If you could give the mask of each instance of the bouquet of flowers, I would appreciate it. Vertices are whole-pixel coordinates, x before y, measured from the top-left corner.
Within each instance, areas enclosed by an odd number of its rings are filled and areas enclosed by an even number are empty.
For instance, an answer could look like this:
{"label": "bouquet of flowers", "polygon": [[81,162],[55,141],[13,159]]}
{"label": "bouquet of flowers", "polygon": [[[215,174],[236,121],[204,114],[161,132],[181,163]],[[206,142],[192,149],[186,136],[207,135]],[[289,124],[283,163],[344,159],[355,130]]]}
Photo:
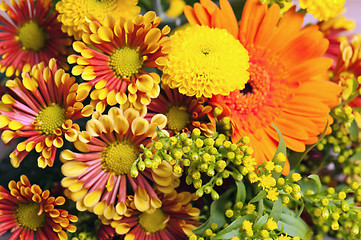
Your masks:
{"label": "bouquet of flowers", "polygon": [[[200,1],[186,0],[11,0],[0,3],[0,63],[1,81],[0,124],[3,158],[0,169],[0,235],[9,239],[41,240],[50,239],[90,240],[94,239],[155,240],[205,240],[276,239],[280,240],[321,239],[325,236],[341,239],[361,239],[361,100],[361,35],[350,34],[355,24],[342,15],[345,0],[240,0]],[[311,14],[317,19],[316,23],[304,24],[305,14]]]}

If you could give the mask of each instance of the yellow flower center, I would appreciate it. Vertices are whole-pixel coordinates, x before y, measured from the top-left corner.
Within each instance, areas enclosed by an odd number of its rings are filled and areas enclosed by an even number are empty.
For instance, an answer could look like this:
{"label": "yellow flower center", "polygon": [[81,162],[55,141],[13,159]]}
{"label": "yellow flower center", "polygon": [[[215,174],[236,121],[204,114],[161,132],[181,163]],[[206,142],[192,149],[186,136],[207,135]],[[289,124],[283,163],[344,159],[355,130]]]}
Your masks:
{"label": "yellow flower center", "polygon": [[31,203],[20,203],[17,208],[16,211],[16,216],[18,224],[23,227],[27,228],[35,232],[38,228],[42,227],[45,221],[45,214],[43,213],[39,215],[38,214],[40,207],[39,203],[33,202],[29,202]]}
{"label": "yellow flower center", "polygon": [[55,129],[60,128],[63,123],[64,123],[64,119],[65,109],[56,104],[53,103],[53,104],[41,110],[35,120],[41,124],[36,128],[37,130],[42,132],[42,134],[47,135],[51,135],[53,134]]}
{"label": "yellow flower center", "polygon": [[44,30],[44,28],[38,25],[35,21],[31,20],[27,22],[19,28],[17,37],[21,44],[23,48],[36,52],[44,48],[49,37],[48,33]]}
{"label": "yellow flower center", "polygon": [[243,89],[249,78],[249,74],[247,70],[249,67],[249,56],[247,51],[239,41],[233,37],[230,33],[223,29],[210,28],[206,26],[193,26],[182,31],[178,31],[170,37],[170,47],[169,60],[163,71],[162,81],[172,88],[178,88],[181,93],[190,96],[202,97],[200,96],[211,97],[218,94],[228,95],[230,91],[239,90]]}
{"label": "yellow flower center", "polygon": [[141,68],[142,68],[143,62],[143,61],[140,54],[138,50],[128,47],[123,47],[125,48],[116,49],[110,57],[110,61],[109,64],[110,66],[118,77],[123,77],[128,78],[133,75],[138,73]]}
{"label": "yellow flower center", "polygon": [[186,111],[188,110],[182,109],[185,107],[180,107],[175,105],[170,107],[168,112],[165,114],[167,117],[167,125],[169,129],[174,131],[178,131],[178,132],[185,128],[188,124],[190,120],[190,114]]}
{"label": "yellow flower center", "polygon": [[148,233],[154,233],[162,230],[166,228],[167,224],[167,216],[162,210],[158,208],[154,212],[150,213],[144,212],[139,215],[138,221],[142,229],[143,229]]}
{"label": "yellow flower center", "polygon": [[113,142],[108,145],[102,153],[102,157],[103,161],[102,162],[104,171],[111,172],[115,174],[116,176],[120,175],[129,174],[132,165],[139,155],[139,151],[138,151],[137,147],[131,144],[126,141],[119,142]]}

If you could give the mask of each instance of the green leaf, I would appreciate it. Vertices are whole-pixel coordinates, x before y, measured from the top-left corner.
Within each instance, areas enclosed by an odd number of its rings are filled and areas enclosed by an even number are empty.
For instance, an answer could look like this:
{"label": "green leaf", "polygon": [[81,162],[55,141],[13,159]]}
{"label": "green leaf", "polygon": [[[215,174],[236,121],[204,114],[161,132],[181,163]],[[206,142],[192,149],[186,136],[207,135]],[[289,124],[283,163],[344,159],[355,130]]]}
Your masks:
{"label": "green leaf", "polygon": [[234,202],[243,202],[244,204],[246,197],[246,189],[244,184],[243,181],[235,181],[237,188],[236,201]]}
{"label": "green leaf", "polygon": [[268,214],[267,214],[265,215],[264,215],[260,218],[257,220],[257,218],[254,224],[253,227],[254,231],[255,230],[259,229],[266,223],[269,218]]}
{"label": "green leaf", "polygon": [[353,120],[351,124],[351,125],[348,130],[349,130],[351,137],[352,140],[357,140],[359,135],[359,129],[357,124],[355,120]]}
{"label": "green leaf", "polygon": [[252,200],[251,199],[249,203],[254,203],[260,201],[260,200],[265,198],[267,194],[265,190],[260,191]]}
{"label": "green leaf", "polygon": [[317,185],[317,192],[318,194],[321,190],[322,186],[319,176],[315,174],[311,174],[311,175],[307,177],[315,181]]}
{"label": "green leaf", "polygon": [[350,162],[361,160],[361,151],[355,154],[351,157],[350,156],[349,161],[352,161]]}
{"label": "green leaf", "polygon": [[225,208],[226,203],[229,199],[230,194],[234,191],[234,189],[230,189],[221,195],[219,199],[212,202],[210,210],[210,216],[206,222],[202,225],[193,231],[194,233],[198,235],[202,235],[204,231],[210,227],[212,223],[216,223],[219,227],[221,227],[226,223],[226,219],[225,215],[226,207]]}
{"label": "green leaf", "polygon": [[258,203],[258,207],[257,211],[258,209],[258,214],[256,220],[257,222],[262,216],[265,208],[264,207],[264,202],[262,198]]}
{"label": "green leaf", "polygon": [[282,202],[282,201],[279,196],[278,198],[274,203],[270,214],[270,218],[274,218],[273,219],[276,223],[280,219],[282,212],[283,207]]}
{"label": "green leaf", "polygon": [[[277,132],[279,139],[279,143],[275,154],[272,161],[276,161],[275,160],[279,152],[283,153],[286,157],[287,156],[286,147],[286,145],[281,132],[280,131],[276,126],[272,124],[272,126]],[[272,177],[276,179],[276,180],[280,177],[281,173],[278,173],[274,172],[273,174],[272,172]],[[285,163],[284,162],[280,164],[283,168]]]}
{"label": "green leaf", "polygon": [[309,229],[307,225],[301,218],[286,214],[282,213],[280,218],[278,222],[277,223],[278,229],[280,232],[282,229],[284,233],[289,235],[293,237],[297,236],[301,238],[299,239],[305,239],[306,236],[309,231]]}
{"label": "green leaf", "polygon": [[302,160],[306,156],[308,152],[316,146],[324,137],[326,133],[328,125],[329,125],[329,121],[328,119],[325,127],[324,130],[320,136],[319,134],[318,140],[315,144],[306,146],[306,150],[303,152],[292,152],[289,157],[290,164],[290,168],[291,170],[297,167]]}
{"label": "green leaf", "polygon": [[212,239],[212,240],[223,239],[229,239],[233,237],[241,237],[241,235],[239,231],[239,229],[244,221],[247,220],[251,222],[252,222],[255,220],[256,216],[252,214],[248,214],[250,215],[241,216],[243,217],[237,219],[234,221],[227,227],[215,235]]}

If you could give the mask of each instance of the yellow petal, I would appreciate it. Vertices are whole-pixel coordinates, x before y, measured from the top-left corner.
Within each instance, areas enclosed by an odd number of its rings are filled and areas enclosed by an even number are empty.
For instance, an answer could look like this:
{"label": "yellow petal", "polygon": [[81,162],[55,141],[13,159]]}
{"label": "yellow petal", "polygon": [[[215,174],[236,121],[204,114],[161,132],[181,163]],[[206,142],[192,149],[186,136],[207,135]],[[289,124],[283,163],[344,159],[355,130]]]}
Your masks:
{"label": "yellow petal", "polygon": [[152,168],[152,172],[157,175],[161,177],[170,177],[172,174],[172,169],[171,165],[167,162],[166,161],[162,161],[162,163],[157,167],[159,168],[153,169]]}
{"label": "yellow petal", "polygon": [[17,157],[11,157],[10,160],[11,165],[15,168],[18,168],[20,164],[19,158]]}
{"label": "yellow petal", "polygon": [[[81,199],[77,202],[76,201],[76,206],[77,210],[81,211],[85,211],[88,210],[87,206],[84,205],[83,201],[80,201]],[[73,201],[75,201],[74,199]]]}
{"label": "yellow petal", "polygon": [[53,144],[56,148],[60,148],[63,146],[63,142],[64,143],[62,138],[60,137],[56,137],[53,142]]}
{"label": "yellow petal", "polygon": [[116,95],[116,99],[118,103],[122,105],[123,104],[126,102],[127,98],[126,94],[122,92],[118,92]]}
{"label": "yellow petal", "polygon": [[35,142],[28,142],[26,145],[26,149],[24,149],[28,152],[32,151],[35,147]]}
{"label": "yellow petal", "polygon": [[115,90],[112,90],[107,96],[107,103],[111,106],[112,106],[116,104],[117,104],[116,94]]}
{"label": "yellow petal", "polygon": [[69,161],[62,165],[61,170],[63,174],[64,175],[70,177],[75,177],[79,176],[85,172],[88,168],[88,165],[82,162],[74,161]]}
{"label": "yellow petal", "polygon": [[114,205],[108,205],[105,209],[103,215],[104,217],[108,219],[112,219],[113,218],[115,214],[115,210]]}
{"label": "yellow petal", "polygon": [[80,53],[82,50],[87,49],[86,45],[82,42],[80,41],[75,41],[73,44],[73,48],[75,51]]}
{"label": "yellow petal", "polygon": [[86,125],[86,131],[92,136],[97,136],[101,135],[104,131],[105,130],[103,125],[100,121],[95,119],[92,119],[88,121]]}
{"label": "yellow petal", "polygon": [[84,184],[85,183],[77,181],[75,182],[68,187],[68,189],[72,192],[77,192],[81,190]]}
{"label": "yellow petal", "polygon": [[2,97],[2,102],[5,104],[10,104],[8,105],[15,103],[15,101],[13,97],[12,97],[8,94],[4,94]]}
{"label": "yellow petal", "polygon": [[0,115],[0,128],[3,128],[7,126],[11,120],[6,116],[4,115]]}
{"label": "yellow petal", "polygon": [[15,132],[8,130],[6,130],[2,133],[1,138],[5,144],[9,143],[14,137],[15,136]]}
{"label": "yellow petal", "polygon": [[93,209],[94,213],[98,215],[102,215],[104,211],[107,206],[106,202],[104,201],[100,201],[102,202],[97,203],[94,207]]}
{"label": "yellow petal", "polygon": [[95,56],[93,52],[91,50],[87,49],[83,49],[81,52],[81,55],[84,57],[89,59],[94,57]]}
{"label": "yellow petal", "polygon": [[137,79],[136,83],[138,90],[143,92],[147,92],[151,90],[153,86],[153,78],[149,75],[143,74]]}
{"label": "yellow petal", "polygon": [[92,80],[97,76],[94,72],[90,71],[85,72],[85,69],[84,71],[81,75],[81,76],[84,80],[88,81]]}
{"label": "yellow petal", "polygon": [[103,41],[110,42],[113,40],[114,36],[114,35],[111,29],[107,26],[101,26],[98,30],[98,32],[97,32],[99,36]]}
{"label": "yellow petal", "polygon": [[73,201],[78,202],[82,199],[83,199],[85,195],[86,195],[88,190],[84,188],[80,190],[81,191],[75,192],[70,194],[70,197]]}
{"label": "yellow petal", "polygon": [[75,148],[80,151],[83,152],[89,152],[89,148],[88,144],[80,141],[75,141],[74,144]]}
{"label": "yellow petal", "polygon": [[79,65],[77,65],[73,67],[72,70],[72,74],[76,76],[78,76],[82,74],[84,70],[84,67]]}
{"label": "yellow petal", "polygon": [[81,113],[84,117],[88,117],[92,114],[94,110],[93,106],[89,105],[86,106],[82,109]]}
{"label": "yellow petal", "polygon": [[38,86],[37,82],[33,79],[28,77],[23,78],[23,81],[22,81],[25,88],[32,92],[35,92]]}
{"label": "yellow petal", "polygon": [[156,28],[152,28],[147,34],[144,40],[145,43],[148,44],[149,44],[153,42],[158,42],[161,36],[161,33],[160,29]]}
{"label": "yellow petal", "polygon": [[97,90],[102,89],[106,86],[107,83],[107,80],[105,79],[103,79],[99,81],[94,85],[95,89],[99,89]]}
{"label": "yellow petal", "polygon": [[67,187],[71,185],[72,184],[77,181],[77,178],[71,177],[64,177],[61,181],[61,185],[66,188]]}
{"label": "yellow petal", "polygon": [[133,134],[137,136],[137,135],[141,135],[143,134],[148,130],[149,126],[149,122],[145,119],[141,117],[136,117],[132,123],[131,127]]}
{"label": "yellow petal", "polygon": [[151,123],[153,123],[157,124],[160,129],[162,129],[166,126],[167,122],[167,117],[165,115],[161,114],[157,114],[153,116],[151,120]]}
{"label": "yellow petal", "polygon": [[156,208],[160,208],[162,205],[162,201],[158,198],[152,197],[151,199],[151,203],[152,207]]}
{"label": "yellow petal", "polygon": [[129,123],[127,119],[125,117],[121,116],[116,116],[114,119],[114,131],[118,133],[119,135],[123,135],[128,131],[129,127]]}
{"label": "yellow petal", "polygon": [[88,207],[92,207],[96,205],[95,204],[99,202],[100,199],[102,194],[100,190],[96,190],[91,192],[86,195],[83,201],[84,205]]}
{"label": "yellow petal", "polygon": [[[119,223],[116,227],[115,229],[116,233],[120,235],[124,235],[124,234],[128,233],[131,228],[130,228],[129,224],[125,223]],[[129,238],[129,236],[127,240],[132,240],[134,239],[134,235],[133,238]],[[127,234],[126,236],[130,235],[131,234]]]}
{"label": "yellow petal", "polygon": [[119,202],[118,204],[117,202],[116,208],[116,212],[120,215],[124,215],[125,211],[126,213],[127,208],[125,203],[123,202]]}
{"label": "yellow petal", "polygon": [[147,211],[150,207],[150,199],[145,189],[141,187],[138,187],[135,193],[134,200],[135,207],[140,211],[142,212]]}

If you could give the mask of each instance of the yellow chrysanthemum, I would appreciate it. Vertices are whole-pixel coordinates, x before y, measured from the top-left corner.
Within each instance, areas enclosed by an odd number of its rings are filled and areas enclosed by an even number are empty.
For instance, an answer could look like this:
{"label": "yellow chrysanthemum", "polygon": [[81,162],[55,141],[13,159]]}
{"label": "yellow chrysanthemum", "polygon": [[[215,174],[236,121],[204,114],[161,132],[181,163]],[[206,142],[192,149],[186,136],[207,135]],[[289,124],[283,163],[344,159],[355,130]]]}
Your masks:
{"label": "yellow chrysanthemum", "polygon": [[[124,104],[127,99],[135,106],[140,109],[142,105],[148,105],[151,99],[158,97],[160,90],[159,83],[161,78],[151,69],[156,67],[161,68],[168,50],[161,45],[169,39],[164,36],[169,33],[170,29],[167,25],[161,29],[157,28],[161,20],[155,13],[150,11],[143,15],[138,15],[132,19],[118,18],[117,19],[110,15],[106,16],[103,21],[87,18],[87,23],[83,25],[82,41],[77,41],[73,43],[73,49],[80,55],[71,55],[67,58],[70,64],[78,64],[72,68],[72,74],[77,76],[80,75],[87,83],[81,84],[82,88],[90,90],[91,86],[95,88],[90,95],[93,102],[90,104],[95,105],[100,102],[105,102],[109,105]],[[98,105],[97,110],[102,112],[101,108]]]}
{"label": "yellow chrysanthemum", "polygon": [[307,12],[311,14],[320,21],[327,20],[330,18],[334,17],[342,11],[343,9],[344,4],[346,0],[299,0],[299,4],[302,8],[307,10]]}
{"label": "yellow chrysanthemum", "polygon": [[247,70],[249,67],[249,58],[247,50],[232,35],[223,29],[214,29],[207,26],[196,26],[187,28],[183,31],[178,31],[170,37],[170,41],[165,46],[170,49],[168,59],[163,71],[162,81],[172,88],[178,88],[179,92],[188,96],[205,97],[211,97],[218,94],[227,95],[232,91],[243,89],[249,78],[249,74]]}
{"label": "yellow chrysanthemum", "polygon": [[78,140],[73,143],[79,152],[73,152],[69,150],[64,150],[59,157],[64,163],[61,170],[65,177],[61,182],[67,196],[77,203],[78,210],[83,211],[88,210],[109,219],[119,217],[124,214],[127,208],[125,204],[128,194],[134,195],[135,208],[142,212],[161,207],[161,202],[149,182],[154,182],[162,192],[171,192],[179,183],[178,178],[174,176],[171,165],[167,161],[143,160],[144,152],[142,146],[152,145],[152,139],[157,136],[156,129],[163,129],[166,124],[166,116],[158,114],[154,116],[149,121],[144,118],[146,111],[140,112],[132,108],[125,108],[112,107],[105,116],[95,111],[86,125],[86,131],[80,132]]}
{"label": "yellow chrysanthemum", "polygon": [[200,225],[196,220],[199,216],[199,209],[192,207],[191,201],[196,200],[195,195],[188,192],[177,192],[174,190],[165,194],[157,191],[162,202],[161,208],[158,208],[153,211],[141,212],[135,208],[135,199],[133,196],[129,196],[126,201],[127,210],[121,219],[107,219],[102,216],[99,216],[103,224],[112,226],[117,234],[123,235],[125,240],[135,240],[140,239],[144,240],[167,239],[188,239],[186,236],[191,234],[193,229]]}
{"label": "yellow chrysanthemum", "polygon": [[139,0],[106,0],[102,1],[94,0],[61,0],[56,4],[56,8],[59,13],[58,19],[62,24],[62,30],[70,36],[74,36],[76,40],[80,40],[82,30],[81,26],[85,21],[85,15],[90,14],[100,21],[107,15],[110,14],[116,18],[121,17],[131,18],[140,12],[140,7],[136,6]]}
{"label": "yellow chrysanthemum", "polygon": [[76,222],[79,218],[58,207],[65,203],[65,199],[61,196],[55,197],[50,196],[50,191],[48,190],[43,191],[37,184],[31,184],[26,176],[22,175],[17,183],[13,179],[8,185],[9,191],[0,185],[0,237],[7,232],[11,232],[11,236],[7,239],[42,240],[54,239],[63,240],[68,240],[67,232],[75,233],[76,227],[70,222]]}

